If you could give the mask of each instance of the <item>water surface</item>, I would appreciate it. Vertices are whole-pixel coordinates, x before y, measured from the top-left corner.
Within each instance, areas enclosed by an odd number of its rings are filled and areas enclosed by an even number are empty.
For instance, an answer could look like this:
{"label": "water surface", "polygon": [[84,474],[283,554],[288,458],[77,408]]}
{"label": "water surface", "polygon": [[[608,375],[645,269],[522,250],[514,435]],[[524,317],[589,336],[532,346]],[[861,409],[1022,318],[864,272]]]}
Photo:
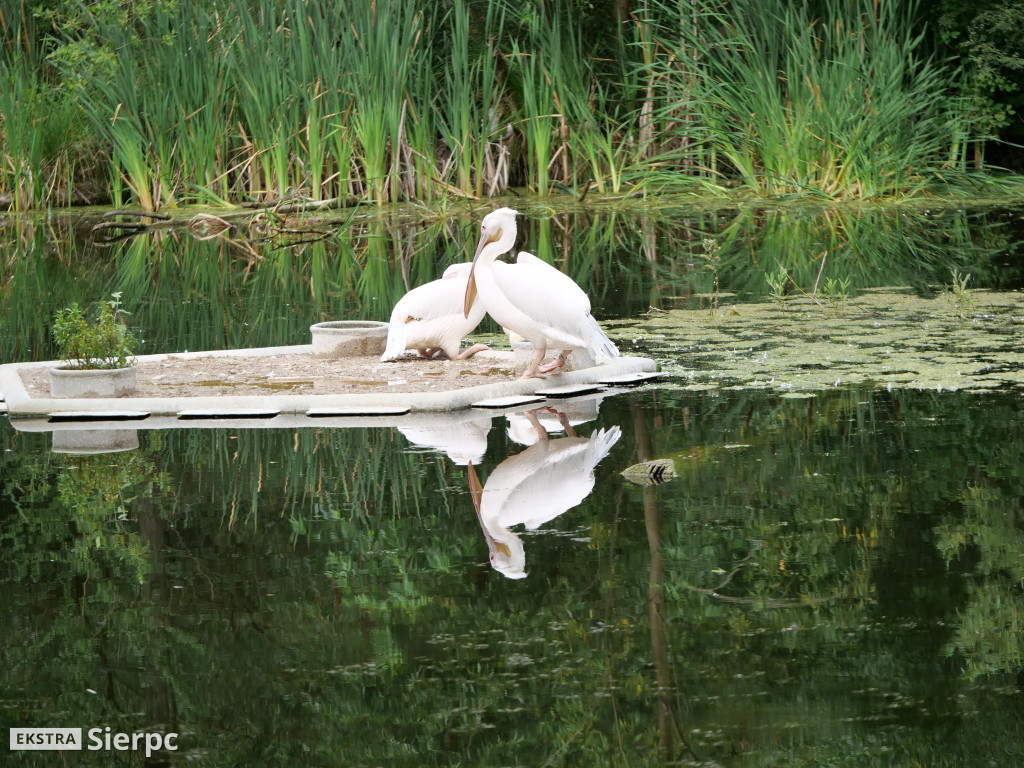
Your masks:
{"label": "water surface", "polygon": [[[1009,385],[982,392],[849,385],[803,393],[710,387],[692,391],[668,384],[560,406],[573,438],[553,412],[534,414],[552,432],[543,440],[526,414],[482,414],[452,431],[409,423],[380,428],[138,430],[138,449],[85,456],[53,451],[54,436],[0,425],[1,713],[4,724],[180,732],[180,751],[160,755],[169,764],[233,765],[1018,765],[1021,761],[1024,459],[1019,391]],[[256,257],[181,233],[138,239],[101,252],[53,226],[7,227],[3,302],[5,359],[47,359],[49,309],[121,289],[152,350],[305,342],[310,321],[341,316],[380,319],[404,286],[466,256],[469,218],[454,227],[368,228],[297,249],[262,245]],[[778,259],[806,289],[825,262],[859,291],[890,284],[937,303],[952,264],[988,290],[1019,289],[1021,265],[1013,211],[649,211],[604,217],[531,218],[520,242],[563,264],[590,293],[603,320],[642,323],[649,308],[706,310],[715,290],[701,240],[713,236],[724,247],[717,268],[722,302],[770,301],[763,273]],[[619,473],[652,457],[673,460],[677,477],[661,484],[635,485]],[[537,482],[526,503],[499,504],[513,477]],[[601,442],[592,478],[570,459]],[[110,754],[83,751],[79,764],[109,765]],[[683,351],[653,345],[662,362],[678,362]],[[48,753],[24,753],[23,765],[49,765]]]}

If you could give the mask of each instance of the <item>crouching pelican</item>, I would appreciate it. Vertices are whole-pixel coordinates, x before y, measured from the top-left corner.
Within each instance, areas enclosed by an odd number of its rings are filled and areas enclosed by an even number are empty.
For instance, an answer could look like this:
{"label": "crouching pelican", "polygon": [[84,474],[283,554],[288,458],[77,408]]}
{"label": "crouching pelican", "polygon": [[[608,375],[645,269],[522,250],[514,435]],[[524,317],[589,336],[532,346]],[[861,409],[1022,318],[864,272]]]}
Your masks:
{"label": "crouching pelican", "polygon": [[[468,320],[476,301],[505,329],[526,339],[536,350],[534,359],[521,378],[527,378],[552,371],[564,365],[567,356],[574,350],[588,350],[598,363],[609,362],[620,354],[591,315],[590,300],[572,279],[557,269],[529,253],[521,252],[515,265],[496,261],[496,257],[511,250],[516,238],[516,211],[506,207],[489,213],[481,222],[481,235],[466,285],[463,313]],[[540,365],[548,348],[557,348],[563,351],[550,364]]]}
{"label": "crouching pelican", "polygon": [[464,359],[489,348],[482,344],[476,344],[460,352],[461,340],[482,321],[485,310],[479,301],[467,308],[464,301],[468,276],[472,269],[469,262],[449,266],[441,278],[412,289],[397,302],[391,314],[385,352],[381,357],[381,361],[391,361],[400,358],[406,350],[417,350],[422,356],[433,357],[440,349],[451,359]]}

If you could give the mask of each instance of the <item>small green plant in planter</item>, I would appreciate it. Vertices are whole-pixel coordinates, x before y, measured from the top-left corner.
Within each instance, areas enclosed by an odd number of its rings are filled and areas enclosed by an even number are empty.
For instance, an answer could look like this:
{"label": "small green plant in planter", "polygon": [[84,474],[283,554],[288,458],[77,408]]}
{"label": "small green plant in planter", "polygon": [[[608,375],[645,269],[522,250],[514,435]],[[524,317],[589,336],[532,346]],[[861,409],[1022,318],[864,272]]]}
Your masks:
{"label": "small green plant in planter", "polygon": [[128,313],[121,307],[121,293],[112,293],[112,299],[100,303],[97,321],[89,323],[83,310],[76,302],[58,312],[54,319],[53,332],[62,366],[51,369],[51,385],[53,397],[117,397],[129,395],[134,391],[135,383],[134,352],[138,342],[136,335],[125,325],[124,318]]}
{"label": "small green plant in planter", "polygon": [[114,292],[111,300],[100,302],[98,320],[94,323],[89,323],[84,312],[77,302],[57,312],[54,320],[53,335],[58,347],[58,353],[65,369],[91,370],[125,368],[134,365],[134,354],[138,339],[125,323],[123,318],[129,314],[121,307],[121,292]]}

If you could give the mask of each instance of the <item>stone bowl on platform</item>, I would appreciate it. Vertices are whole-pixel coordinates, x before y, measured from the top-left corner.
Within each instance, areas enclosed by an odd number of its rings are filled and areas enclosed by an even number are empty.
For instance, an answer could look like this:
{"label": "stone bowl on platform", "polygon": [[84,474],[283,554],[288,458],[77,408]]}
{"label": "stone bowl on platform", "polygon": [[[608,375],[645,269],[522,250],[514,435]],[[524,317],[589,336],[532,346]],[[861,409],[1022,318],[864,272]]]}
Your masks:
{"label": "stone bowl on platform", "polygon": [[388,332],[388,323],[373,321],[326,321],[311,326],[313,355],[319,357],[343,357],[376,356],[382,355],[385,350]]}

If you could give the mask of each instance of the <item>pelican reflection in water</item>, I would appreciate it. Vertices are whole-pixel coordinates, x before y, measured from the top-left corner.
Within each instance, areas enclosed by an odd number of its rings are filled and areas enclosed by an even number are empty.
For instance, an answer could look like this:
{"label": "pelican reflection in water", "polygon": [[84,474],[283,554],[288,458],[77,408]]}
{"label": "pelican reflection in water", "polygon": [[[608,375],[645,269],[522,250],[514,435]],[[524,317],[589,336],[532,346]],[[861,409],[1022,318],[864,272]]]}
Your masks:
{"label": "pelican reflection in water", "polygon": [[570,426],[566,438],[551,438],[535,412],[524,414],[533,425],[538,440],[520,453],[505,460],[494,469],[482,486],[471,461],[468,466],[471,493],[483,534],[488,543],[491,566],[510,579],[525,578],[525,553],[522,539],[509,529],[520,523],[532,531],[582,502],[592,491],[595,483],[594,468],[606,456],[621,434],[619,426],[599,430],[587,438],[575,436]]}
{"label": "pelican reflection in water", "polygon": [[539,423],[549,435],[563,431],[570,437],[575,437],[574,427],[597,418],[600,404],[606,395],[598,394],[574,400],[567,400],[559,403],[558,410],[551,408],[539,408],[529,412],[506,414],[508,423],[507,432],[509,438],[523,446],[533,446],[540,438],[535,425]]}
{"label": "pelican reflection in water", "polygon": [[493,419],[488,415],[460,419],[440,418],[435,421],[421,421],[396,427],[412,445],[444,453],[457,465],[465,465],[482,460],[487,448],[487,438]]}

